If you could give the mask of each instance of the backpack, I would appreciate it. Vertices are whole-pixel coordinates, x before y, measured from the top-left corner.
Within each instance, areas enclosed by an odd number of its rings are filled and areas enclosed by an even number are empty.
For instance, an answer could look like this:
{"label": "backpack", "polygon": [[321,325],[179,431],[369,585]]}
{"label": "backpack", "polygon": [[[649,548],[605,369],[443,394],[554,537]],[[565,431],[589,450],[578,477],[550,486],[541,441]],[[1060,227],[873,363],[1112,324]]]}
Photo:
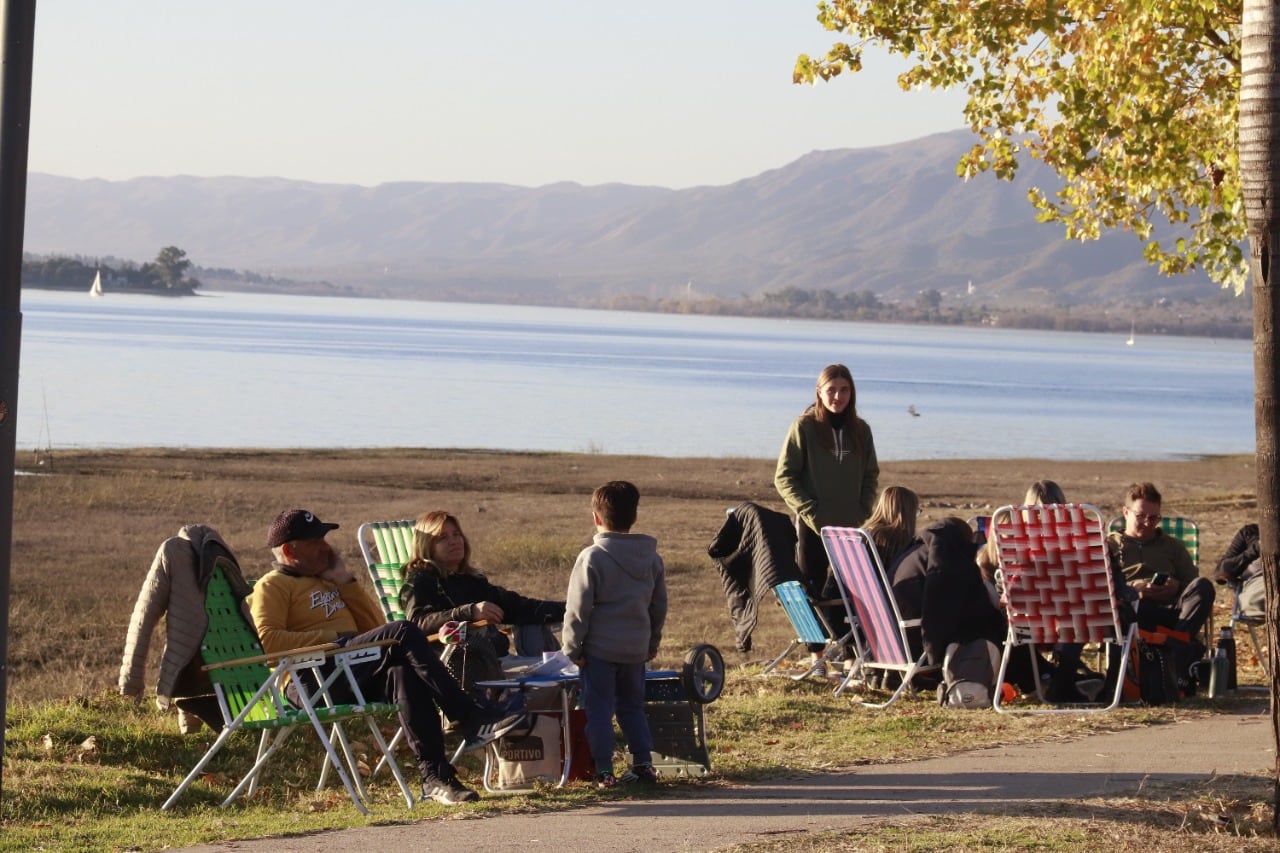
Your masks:
{"label": "backpack", "polygon": [[1186,633],[1161,626],[1154,631],[1139,630],[1132,647],[1129,671],[1126,675],[1123,697],[1126,701],[1140,701],[1147,705],[1160,705],[1178,702],[1183,697],[1195,695],[1198,687],[1193,664],[1204,656],[1204,646]]}
{"label": "backpack", "polygon": [[999,648],[992,642],[984,638],[962,643],[952,643],[947,646],[942,669],[943,682],[938,689],[939,704],[945,707],[974,709],[993,706],[993,692],[1001,658]]}
{"label": "backpack", "polygon": [[1138,685],[1139,695],[1143,704],[1155,706],[1175,703],[1181,698],[1177,683],[1177,676],[1173,656],[1165,645],[1151,644],[1138,640]]}

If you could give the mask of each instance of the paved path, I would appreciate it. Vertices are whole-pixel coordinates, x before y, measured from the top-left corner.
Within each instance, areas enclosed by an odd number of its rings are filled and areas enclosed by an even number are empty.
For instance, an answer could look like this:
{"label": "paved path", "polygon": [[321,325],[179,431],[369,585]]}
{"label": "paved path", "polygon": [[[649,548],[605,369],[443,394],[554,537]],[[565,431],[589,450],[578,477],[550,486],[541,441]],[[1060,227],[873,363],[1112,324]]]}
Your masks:
{"label": "paved path", "polygon": [[370,853],[374,851],[482,850],[486,853],[525,851],[708,851],[800,832],[849,830],[870,819],[930,813],[982,810],[1015,802],[1040,802],[1125,794],[1151,782],[1207,779],[1214,775],[1270,771],[1276,764],[1265,705],[1255,711],[1094,735],[1070,741],[988,748],[946,757],[719,788],[695,789],[688,796],[648,799],[637,797],[559,813],[504,815],[473,819],[428,820],[404,826],[366,827],[300,837],[229,842],[189,849],[189,853]]}

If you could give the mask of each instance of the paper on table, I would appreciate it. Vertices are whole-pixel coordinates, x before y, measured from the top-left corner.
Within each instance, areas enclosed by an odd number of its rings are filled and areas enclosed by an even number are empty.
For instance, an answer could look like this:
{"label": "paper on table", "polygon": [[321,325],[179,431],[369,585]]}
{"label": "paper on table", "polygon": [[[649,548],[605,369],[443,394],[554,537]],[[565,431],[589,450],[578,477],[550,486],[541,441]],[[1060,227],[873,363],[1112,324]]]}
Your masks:
{"label": "paper on table", "polygon": [[572,676],[577,676],[579,669],[561,652],[557,651],[553,653],[544,653],[542,662],[528,669],[525,673],[525,677]]}

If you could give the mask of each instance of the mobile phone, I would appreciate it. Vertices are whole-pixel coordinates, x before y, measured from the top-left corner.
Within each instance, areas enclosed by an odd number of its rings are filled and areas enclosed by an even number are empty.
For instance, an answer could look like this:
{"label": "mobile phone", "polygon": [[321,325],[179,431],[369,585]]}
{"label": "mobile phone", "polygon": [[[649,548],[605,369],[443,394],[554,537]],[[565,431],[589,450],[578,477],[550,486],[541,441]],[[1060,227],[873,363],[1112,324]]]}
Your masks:
{"label": "mobile phone", "polygon": [[1155,573],[1151,580],[1151,584],[1157,586],[1165,585],[1169,577],[1164,573]]}

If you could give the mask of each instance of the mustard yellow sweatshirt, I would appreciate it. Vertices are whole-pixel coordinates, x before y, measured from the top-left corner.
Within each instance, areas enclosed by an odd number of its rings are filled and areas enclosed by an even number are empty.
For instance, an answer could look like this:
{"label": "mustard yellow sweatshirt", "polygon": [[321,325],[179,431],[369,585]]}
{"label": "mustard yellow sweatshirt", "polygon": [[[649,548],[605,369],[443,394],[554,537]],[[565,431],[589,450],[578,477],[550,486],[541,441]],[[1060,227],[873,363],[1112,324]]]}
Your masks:
{"label": "mustard yellow sweatshirt", "polygon": [[271,654],[335,641],[341,633],[363,633],[384,624],[384,617],[379,607],[364,591],[356,581],[339,586],[319,578],[290,575],[277,563],[274,569],[257,582],[249,599],[250,608],[264,651]]}

